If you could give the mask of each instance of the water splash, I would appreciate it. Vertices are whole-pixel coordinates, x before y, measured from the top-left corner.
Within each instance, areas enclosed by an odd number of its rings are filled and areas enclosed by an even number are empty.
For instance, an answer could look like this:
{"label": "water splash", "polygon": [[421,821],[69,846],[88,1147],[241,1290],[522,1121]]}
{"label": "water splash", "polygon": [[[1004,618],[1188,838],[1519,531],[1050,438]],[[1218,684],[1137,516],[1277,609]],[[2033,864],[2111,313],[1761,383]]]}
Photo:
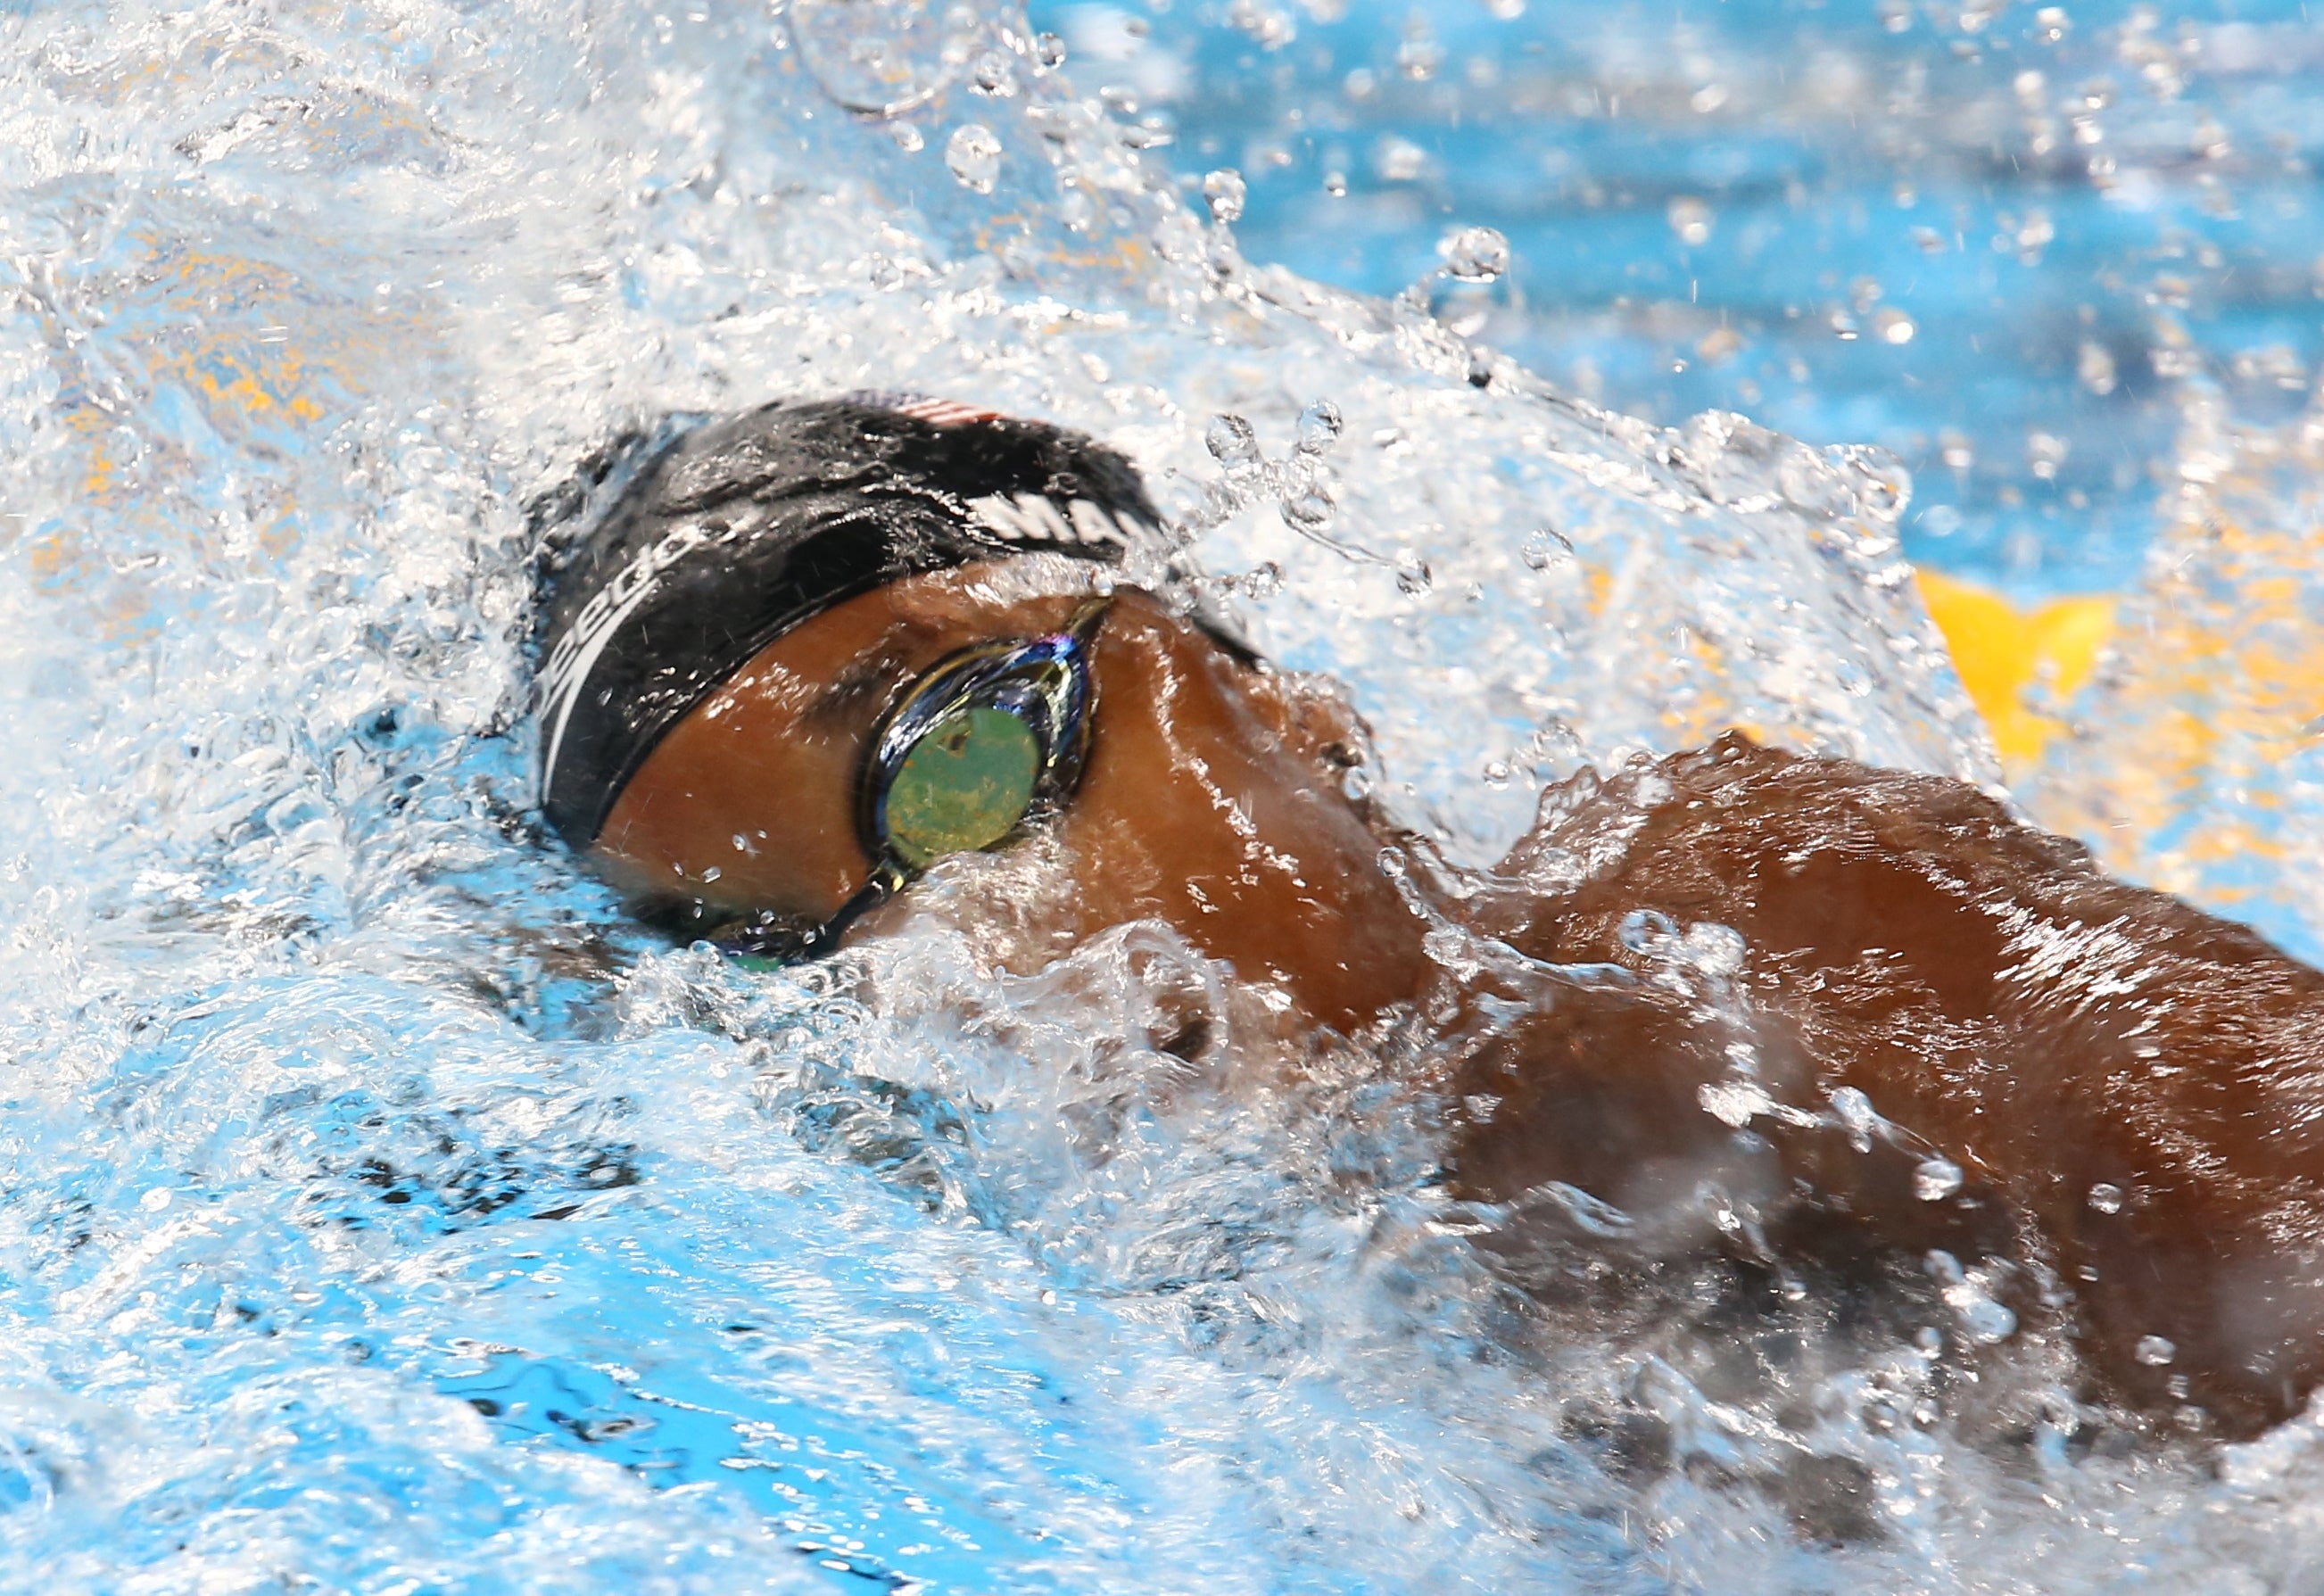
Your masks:
{"label": "water splash", "polygon": [[[1191,550],[1208,569],[1278,572],[1243,587],[1253,631],[1290,664],[1343,675],[1379,729],[1385,793],[1464,858],[1489,858],[1529,817],[1528,782],[1745,723],[1775,740],[1985,779],[1991,761],[1896,553],[1905,476],[1877,451],[1812,449],[1726,413],[1662,429],[1563,395],[1416,307],[1336,292],[1240,258],[1139,157],[1167,133],[1072,85],[1016,14],[966,8],[715,5],[671,14],[539,2],[487,13],[423,4],[375,13],[66,7],[6,23],[0,127],[18,158],[0,218],[0,438],[12,466],[0,521],[0,691],[13,740],[0,779],[0,1032],[5,1047],[0,1543],[16,1586],[170,1589],[301,1576],[335,1588],[821,1590],[872,1579],[981,1590],[1943,1589],[2035,1565],[2061,1591],[2115,1581],[2125,1534],[2151,1541],[2157,1580],[2296,1565],[2310,1541],[2276,1508],[2318,1466],[2297,1435],[2238,1454],[2218,1483],[2163,1461],[2071,1458],[2072,1406],[2022,1444],[1954,1434],[1940,1361],[1915,1344],[1801,1337],[1803,1352],[1665,1334],[1600,1305],[1529,1329],[1467,1242],[1483,1222],[1443,1194],[1411,1046],[1270,1056],[1270,998],[1135,927],[1035,978],[996,977],[977,946],[928,935],[831,968],[761,981],[646,936],[540,834],[530,809],[526,597],[544,535],[599,506],[673,418],[853,386],[914,387],[1087,426],[1135,454],[1182,526],[1248,454],[1204,447],[1211,417],[1241,415],[1258,460],[1330,462],[1333,524],[1397,543],[1396,570],[1349,562],[1254,501]],[[1245,1100],[1199,1066],[1231,1048],[1281,1066],[1291,1087]],[[984,191],[945,154],[981,126],[1001,152]]]}

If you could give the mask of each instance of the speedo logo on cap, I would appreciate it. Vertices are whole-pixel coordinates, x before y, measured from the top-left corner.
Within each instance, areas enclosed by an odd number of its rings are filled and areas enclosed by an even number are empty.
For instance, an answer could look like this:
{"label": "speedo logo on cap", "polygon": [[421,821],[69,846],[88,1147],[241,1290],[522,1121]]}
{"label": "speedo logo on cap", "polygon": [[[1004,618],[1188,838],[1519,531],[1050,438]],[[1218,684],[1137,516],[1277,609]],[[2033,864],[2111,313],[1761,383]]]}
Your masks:
{"label": "speedo logo on cap", "polygon": [[682,523],[644,550],[589,599],[556,645],[538,678],[542,714],[548,724],[541,769],[544,798],[554,783],[566,733],[579,698],[598,661],[620,628],[657,594],[665,575],[714,539],[699,522]]}
{"label": "speedo logo on cap", "polygon": [[1128,549],[1131,538],[1109,510],[1093,501],[1078,497],[1061,503],[1044,495],[1021,491],[1008,498],[997,494],[968,501],[971,525],[1006,542],[1077,545]]}

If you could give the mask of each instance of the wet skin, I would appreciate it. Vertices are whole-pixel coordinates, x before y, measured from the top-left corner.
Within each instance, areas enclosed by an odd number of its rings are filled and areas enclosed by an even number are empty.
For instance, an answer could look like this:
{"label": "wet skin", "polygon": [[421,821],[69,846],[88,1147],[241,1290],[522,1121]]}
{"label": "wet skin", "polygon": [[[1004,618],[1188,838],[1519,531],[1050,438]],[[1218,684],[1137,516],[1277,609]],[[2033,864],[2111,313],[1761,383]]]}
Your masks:
{"label": "wet skin", "polygon": [[[1735,737],[1600,785],[1587,775],[1545,794],[1542,821],[1479,889],[1443,897],[1436,910],[1500,946],[1490,968],[1457,991],[1421,949],[1425,928],[1379,864],[1383,845],[1406,845],[1343,793],[1341,774],[1362,731],[1338,699],[1238,659],[1144,594],[1122,592],[1096,635],[1094,744],[1079,793],[1047,826],[1072,863],[1066,888],[1011,908],[1037,959],[1114,924],[1156,918],[1247,979],[1274,983],[1305,1019],[1350,1035],[1424,996],[1449,1014],[1435,1085],[1477,1107],[1452,1126],[1450,1162],[1464,1195],[1516,1205],[1497,1246],[1515,1256],[1555,1227],[1555,1207],[1521,1201],[1559,1181],[1618,1206],[1635,1222],[1620,1248],[1665,1257],[1739,1246],[1711,1223],[1707,1189],[1748,1219],[1746,1253],[1867,1270],[1941,1249],[1968,1266],[2000,1259],[1999,1290],[2028,1322],[2073,1337],[2097,1393],[2165,1415],[2194,1403],[2211,1434],[2245,1436],[2299,1410],[2324,1362],[2324,976],[2171,898],[2107,881],[2078,846],[2025,826],[1961,783],[1783,754]],[[854,776],[870,730],[905,682],[964,645],[1060,630],[1083,595],[1028,598],[973,568],[906,580],[835,608],[779,640],[670,733],[624,789],[598,844],[604,868],[632,888],[821,920],[871,870],[854,828]],[[1741,934],[1732,969],[1719,968],[1720,939],[1658,940],[1637,909]],[[1515,978],[1527,1004],[1513,1023],[1471,1023]],[[1560,966],[1622,966],[1631,985],[1561,976]]]}
{"label": "wet skin", "polygon": [[[1381,843],[1338,780],[1361,727],[1337,700],[1296,691],[1287,678],[1251,669],[1141,592],[1121,592],[1093,639],[1093,744],[1073,802],[1044,825],[1074,859],[1069,892],[1029,909],[1031,945],[1055,957],[1080,937],[1113,925],[1157,918],[1246,977],[1279,985],[1312,1019],[1351,1032],[1420,990],[1430,973],[1413,919],[1375,862]],[[876,722],[902,687],[936,661],[970,644],[1062,631],[1086,595],[1026,599],[989,585],[987,567],[903,579],[836,607],[777,640],[665,737],[625,788],[604,827],[598,851],[621,881],[639,889],[696,895],[717,909],[771,911],[816,923],[829,917],[871,872],[853,817],[856,772]]]}

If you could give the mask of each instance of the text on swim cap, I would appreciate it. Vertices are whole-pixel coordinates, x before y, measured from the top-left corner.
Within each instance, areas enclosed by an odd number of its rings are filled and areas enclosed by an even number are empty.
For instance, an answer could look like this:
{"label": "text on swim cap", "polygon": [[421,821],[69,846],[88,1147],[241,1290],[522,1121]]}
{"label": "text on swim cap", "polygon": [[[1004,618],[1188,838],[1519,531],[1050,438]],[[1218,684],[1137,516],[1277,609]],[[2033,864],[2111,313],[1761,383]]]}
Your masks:
{"label": "text on swim cap", "polygon": [[968,502],[973,525],[1005,541],[1112,546],[1126,549],[1131,540],[1107,508],[1089,499],[1074,498],[1062,512],[1056,501],[1030,492],[1019,492],[1011,498],[994,494]]}

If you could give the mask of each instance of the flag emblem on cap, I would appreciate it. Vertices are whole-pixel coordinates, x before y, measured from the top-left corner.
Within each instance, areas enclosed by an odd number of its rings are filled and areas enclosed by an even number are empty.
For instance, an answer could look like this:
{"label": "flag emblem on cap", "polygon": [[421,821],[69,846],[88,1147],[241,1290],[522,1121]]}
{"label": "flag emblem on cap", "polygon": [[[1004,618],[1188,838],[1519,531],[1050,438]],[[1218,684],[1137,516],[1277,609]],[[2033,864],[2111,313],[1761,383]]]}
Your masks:
{"label": "flag emblem on cap", "polygon": [[856,391],[844,396],[847,401],[885,409],[941,429],[949,429],[1002,419],[1000,412],[954,401],[902,392],[886,391]]}

